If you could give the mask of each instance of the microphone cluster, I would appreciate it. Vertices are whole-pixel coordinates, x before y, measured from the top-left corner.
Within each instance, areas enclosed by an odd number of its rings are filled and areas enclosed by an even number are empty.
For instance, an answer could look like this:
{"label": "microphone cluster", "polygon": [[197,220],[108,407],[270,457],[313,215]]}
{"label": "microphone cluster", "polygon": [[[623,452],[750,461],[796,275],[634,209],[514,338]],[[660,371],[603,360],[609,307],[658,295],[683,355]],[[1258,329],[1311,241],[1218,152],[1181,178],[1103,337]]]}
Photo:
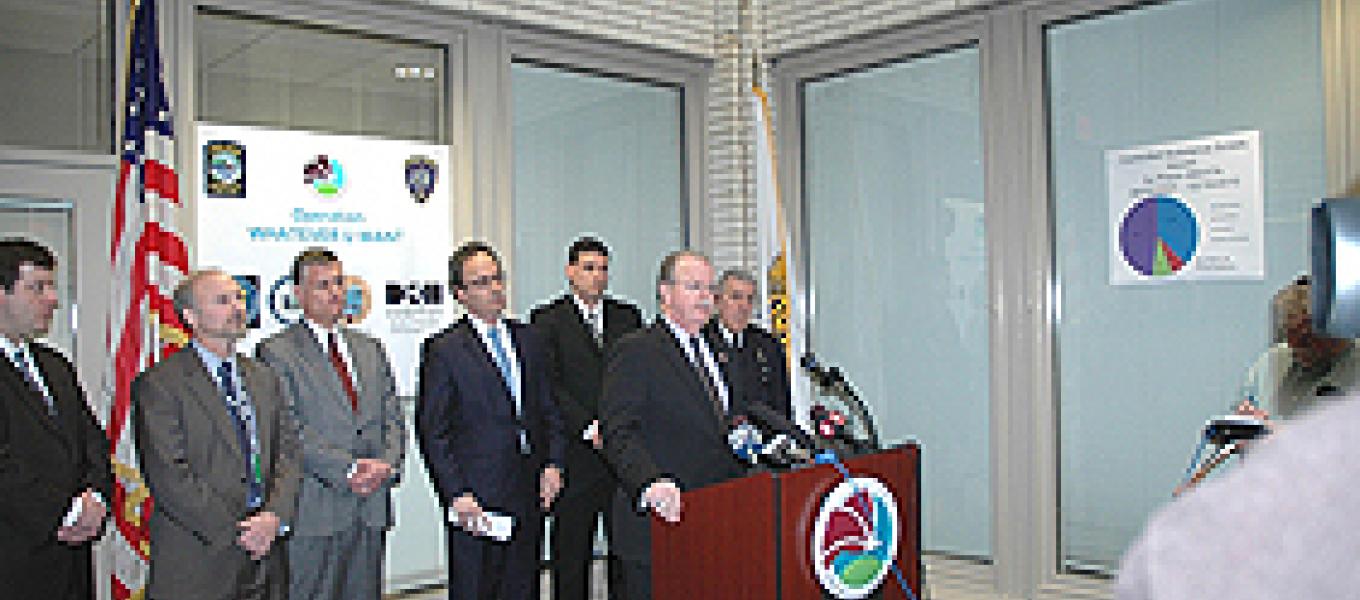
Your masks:
{"label": "microphone cluster", "polygon": [[733,426],[729,430],[727,438],[733,454],[740,460],[753,466],[762,464],[774,468],[785,468],[809,462],[812,457],[811,452],[796,440],[794,435],[783,433],[776,433],[767,440],[765,434],[754,424],[743,415],[733,419]]}
{"label": "microphone cluster", "polygon": [[848,420],[844,413],[836,410],[827,408],[820,404],[812,406],[810,414],[816,434],[823,439],[847,442],[855,441],[849,432]]}

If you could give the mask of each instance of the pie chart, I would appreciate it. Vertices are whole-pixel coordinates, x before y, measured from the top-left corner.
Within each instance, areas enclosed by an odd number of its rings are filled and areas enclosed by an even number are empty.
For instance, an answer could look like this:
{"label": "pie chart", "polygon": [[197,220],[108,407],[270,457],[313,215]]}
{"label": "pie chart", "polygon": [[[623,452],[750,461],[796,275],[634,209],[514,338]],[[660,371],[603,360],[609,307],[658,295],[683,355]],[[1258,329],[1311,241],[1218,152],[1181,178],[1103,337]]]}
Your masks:
{"label": "pie chart", "polygon": [[1125,262],[1135,271],[1143,276],[1158,277],[1173,275],[1190,263],[1197,248],[1199,228],[1195,215],[1185,203],[1175,197],[1160,196],[1143,199],[1134,204],[1125,212],[1119,231],[1119,245]]}

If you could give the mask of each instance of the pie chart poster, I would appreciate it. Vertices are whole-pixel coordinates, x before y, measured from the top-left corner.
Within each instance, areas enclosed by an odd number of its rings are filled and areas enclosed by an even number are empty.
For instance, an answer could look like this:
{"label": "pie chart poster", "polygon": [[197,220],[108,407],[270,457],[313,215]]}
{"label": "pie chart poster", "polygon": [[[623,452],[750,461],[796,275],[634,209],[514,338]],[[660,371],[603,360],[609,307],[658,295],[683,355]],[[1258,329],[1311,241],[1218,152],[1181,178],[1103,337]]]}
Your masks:
{"label": "pie chart poster", "polygon": [[1264,225],[1259,131],[1248,131],[1154,145],[1107,151],[1106,158],[1110,205],[1110,283],[1114,285],[1152,285],[1194,280],[1259,280],[1264,278]]}

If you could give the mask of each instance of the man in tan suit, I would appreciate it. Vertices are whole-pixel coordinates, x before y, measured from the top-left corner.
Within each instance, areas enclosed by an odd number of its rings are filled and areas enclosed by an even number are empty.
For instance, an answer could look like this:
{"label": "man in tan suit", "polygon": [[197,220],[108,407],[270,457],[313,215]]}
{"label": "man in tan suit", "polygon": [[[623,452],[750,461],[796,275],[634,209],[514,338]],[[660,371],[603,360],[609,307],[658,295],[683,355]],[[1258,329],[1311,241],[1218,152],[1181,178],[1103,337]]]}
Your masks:
{"label": "man in tan suit", "polygon": [[390,495],[404,456],[406,430],[392,372],[385,350],[379,340],[343,326],[345,318],[345,279],[339,258],[329,250],[314,247],[297,255],[292,266],[295,293],[304,318],[265,340],[257,347],[258,356],[278,374],[283,396],[299,427],[302,444],[303,470],[299,500],[300,510],[288,545],[291,600],[380,599],[385,532],[393,523]]}
{"label": "man in tan suit", "polygon": [[193,272],[174,292],[175,308],[192,331],[192,343],[144,372],[134,382],[132,391],[138,455],[156,507],[150,521],[151,566],[148,593],[152,600],[286,599],[287,559],[276,538],[287,533],[296,511],[299,465],[297,432],[285,409],[275,374],[266,366],[234,352],[235,343],[244,335],[245,309],[241,289],[227,273],[211,270]]}

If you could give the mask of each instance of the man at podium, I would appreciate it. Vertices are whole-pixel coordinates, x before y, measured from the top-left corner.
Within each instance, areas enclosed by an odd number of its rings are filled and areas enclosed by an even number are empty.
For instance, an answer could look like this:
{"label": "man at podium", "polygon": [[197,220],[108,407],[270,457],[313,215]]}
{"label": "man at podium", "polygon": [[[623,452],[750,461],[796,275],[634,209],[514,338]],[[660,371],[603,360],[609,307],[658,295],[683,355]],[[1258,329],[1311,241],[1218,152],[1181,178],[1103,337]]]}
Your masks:
{"label": "man at podium", "polygon": [[715,356],[700,331],[712,313],[714,269],[706,255],[692,251],[677,251],[662,259],[656,287],[662,315],[650,326],[619,340],[607,368],[600,406],[605,454],[618,473],[621,484],[613,505],[615,532],[611,542],[622,566],[626,599],[645,600],[651,598],[651,511],[672,524],[682,519],[682,492],[742,475],[743,468],[726,444],[731,398]]}

